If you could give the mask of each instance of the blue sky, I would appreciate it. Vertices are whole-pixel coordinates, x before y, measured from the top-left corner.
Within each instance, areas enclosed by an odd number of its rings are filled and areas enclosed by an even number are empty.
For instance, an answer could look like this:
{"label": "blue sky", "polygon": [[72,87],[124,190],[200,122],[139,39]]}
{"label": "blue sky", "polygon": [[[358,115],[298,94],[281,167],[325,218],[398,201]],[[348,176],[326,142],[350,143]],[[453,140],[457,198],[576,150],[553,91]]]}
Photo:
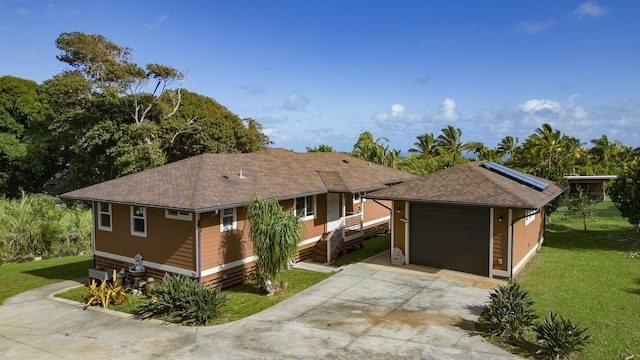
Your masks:
{"label": "blue sky", "polygon": [[55,40],[60,33],[76,31],[102,35],[120,45],[133,48],[133,60],[141,65],[152,62],[169,65],[189,73],[183,87],[214,99],[243,118],[256,118],[277,146],[298,151],[321,144],[332,145],[336,150],[350,151],[363,130],[388,139],[391,148],[408,151],[421,133],[438,133],[449,123],[461,129],[463,141],[480,141],[493,148],[506,134],[518,137],[521,142],[544,122],[587,143],[602,134],[631,146],[640,146],[640,1],[347,1],[102,1],[60,1],[0,0],[0,41],[3,50],[0,59],[0,75],[10,75],[41,82],[66,69],[56,58]]}

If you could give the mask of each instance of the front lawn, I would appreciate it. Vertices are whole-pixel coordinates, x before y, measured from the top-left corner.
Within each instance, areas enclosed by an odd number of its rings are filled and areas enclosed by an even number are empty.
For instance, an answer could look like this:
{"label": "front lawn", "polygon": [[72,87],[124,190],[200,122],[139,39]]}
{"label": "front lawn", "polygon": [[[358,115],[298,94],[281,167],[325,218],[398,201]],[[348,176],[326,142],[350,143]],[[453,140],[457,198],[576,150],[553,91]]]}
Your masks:
{"label": "front lawn", "polygon": [[[541,250],[515,279],[527,291],[534,302],[534,308],[541,320],[552,311],[589,328],[592,341],[580,355],[584,359],[623,359],[632,355],[640,358],[640,332],[638,328],[640,321],[640,258],[634,257],[640,250],[640,234],[633,232],[632,226],[620,216],[612,203],[608,201],[596,205],[596,220],[588,223],[588,231],[583,231],[581,221],[565,219],[562,214],[553,214],[553,223],[547,223],[545,243]],[[521,356],[536,357],[532,347],[518,350]],[[529,342],[536,343],[533,336]]]}
{"label": "front lawn", "polygon": [[[278,289],[273,296],[266,296],[257,288],[253,285],[248,283],[234,286],[221,291],[229,296],[229,302],[221,308],[221,317],[216,319],[208,325],[214,325],[234,321],[251,315],[257,313],[278,303],[331,276],[334,273],[325,273],[309,271],[297,269],[292,269],[285,271],[282,275],[283,279],[289,283],[287,289]],[[109,307],[110,309],[131,314],[135,314],[138,306],[148,301],[147,296],[137,295],[129,295],[129,302],[118,306],[113,305]],[[59,297],[79,302],[82,302],[82,298],[88,288],[85,285],[57,295]]]}
{"label": "front lawn", "polygon": [[93,267],[93,255],[81,255],[35,261],[29,262],[0,265],[0,305],[6,299],[13,296],[28,290],[65,280],[71,280],[87,276],[89,268]]}

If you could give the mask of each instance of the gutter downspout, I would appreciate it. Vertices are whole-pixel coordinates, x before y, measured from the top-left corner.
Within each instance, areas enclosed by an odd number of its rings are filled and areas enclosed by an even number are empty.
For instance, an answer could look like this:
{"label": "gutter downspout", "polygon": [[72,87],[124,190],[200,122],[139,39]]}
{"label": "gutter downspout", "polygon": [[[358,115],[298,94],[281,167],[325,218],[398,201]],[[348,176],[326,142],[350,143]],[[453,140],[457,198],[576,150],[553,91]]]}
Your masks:
{"label": "gutter downspout", "polygon": [[392,209],[387,206],[383,204],[378,201],[376,200],[378,199],[370,199],[372,200],[379,205],[387,209],[388,209],[391,213],[393,209]]}
{"label": "gutter downspout", "polygon": [[196,271],[198,278],[198,283],[202,284],[201,260],[201,239],[200,232],[201,228],[200,219],[200,213],[196,213],[195,222],[195,240],[196,244],[195,248],[196,252]]}

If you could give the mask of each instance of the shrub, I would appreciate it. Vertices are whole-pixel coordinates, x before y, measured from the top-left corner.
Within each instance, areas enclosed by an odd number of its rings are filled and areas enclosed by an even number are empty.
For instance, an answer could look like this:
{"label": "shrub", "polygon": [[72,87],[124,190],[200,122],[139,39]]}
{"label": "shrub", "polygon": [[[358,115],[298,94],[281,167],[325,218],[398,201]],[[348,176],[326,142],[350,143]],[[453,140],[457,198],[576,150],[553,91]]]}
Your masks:
{"label": "shrub", "polygon": [[86,303],[85,308],[92,306],[96,306],[100,305],[107,309],[112,303],[116,305],[124,304],[128,301],[128,297],[126,293],[126,289],[121,285],[117,285],[116,271],[113,269],[113,280],[110,284],[106,279],[101,282],[100,286],[97,286],[95,279],[92,280],[92,283],[83,297],[83,299]]}
{"label": "shrub", "polygon": [[573,324],[569,319],[565,319],[558,315],[551,312],[544,322],[540,323],[536,326],[537,340],[542,349],[541,349],[544,354],[548,355],[550,359],[564,359],[573,353],[581,350],[583,346],[587,344],[590,340],[590,335],[586,334],[588,328],[580,328],[578,324]]}
{"label": "shrub", "polygon": [[70,207],[60,204],[57,198],[41,194],[23,194],[20,199],[12,199],[0,198],[0,263],[9,263],[30,260],[37,256],[45,258],[82,254],[90,251],[92,240],[92,212],[80,203]]}
{"label": "shrub", "polygon": [[156,285],[151,293],[149,302],[140,306],[136,312],[143,318],[159,318],[169,322],[180,323],[188,325],[205,325],[211,320],[217,317],[222,306],[228,302],[228,298],[225,294],[220,292],[220,288],[212,289],[206,288],[188,277],[177,275],[166,274],[161,282]]}
{"label": "shrub", "polygon": [[524,331],[534,325],[534,322],[537,317],[532,309],[533,301],[528,297],[528,292],[521,289],[519,284],[514,282],[507,285],[503,285],[494,290],[490,294],[490,303],[488,304],[485,316],[490,325],[492,335],[497,336],[508,342],[513,342],[522,338]]}

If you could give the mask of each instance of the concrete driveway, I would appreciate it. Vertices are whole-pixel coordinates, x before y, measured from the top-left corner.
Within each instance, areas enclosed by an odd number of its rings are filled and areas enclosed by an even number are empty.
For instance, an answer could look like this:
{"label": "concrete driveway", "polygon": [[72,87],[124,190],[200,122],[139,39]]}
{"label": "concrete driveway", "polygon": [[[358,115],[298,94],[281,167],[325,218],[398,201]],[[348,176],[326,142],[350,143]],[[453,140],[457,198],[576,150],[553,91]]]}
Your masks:
{"label": "concrete driveway", "polygon": [[24,293],[9,299],[0,308],[0,358],[7,359],[255,359],[327,358],[332,359],[375,359],[398,358],[435,359],[512,359],[516,357],[486,342],[474,330],[474,322],[488,301],[489,288],[496,285],[493,280],[419,267],[393,267],[385,265],[388,255],[383,254],[369,262],[350,265],[328,279],[260,313],[233,323],[208,327],[184,327],[153,321],[139,321],[121,313],[94,309],[84,311],[79,305],[54,299],[50,294],[77,284],[69,281],[47,286]]}

